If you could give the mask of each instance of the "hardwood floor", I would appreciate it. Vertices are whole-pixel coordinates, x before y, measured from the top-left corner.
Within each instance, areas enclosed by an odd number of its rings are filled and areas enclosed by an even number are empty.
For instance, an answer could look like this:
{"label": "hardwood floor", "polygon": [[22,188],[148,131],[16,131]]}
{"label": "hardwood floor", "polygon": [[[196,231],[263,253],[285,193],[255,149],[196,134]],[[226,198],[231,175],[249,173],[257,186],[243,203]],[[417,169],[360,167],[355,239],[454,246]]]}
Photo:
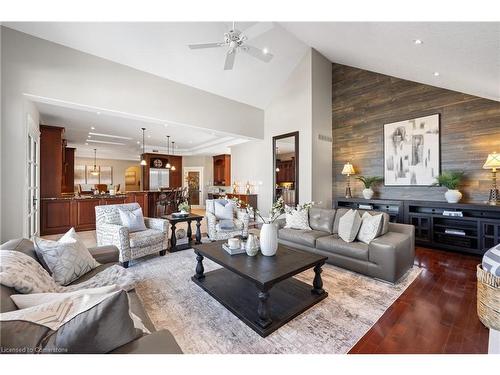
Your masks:
{"label": "hardwood floor", "polygon": [[418,247],[416,251],[415,264],[423,267],[423,271],[414,282],[383,315],[379,320],[351,350],[351,354],[400,353],[487,353],[489,331],[479,320],[476,313],[476,266],[480,261],[480,257]]}

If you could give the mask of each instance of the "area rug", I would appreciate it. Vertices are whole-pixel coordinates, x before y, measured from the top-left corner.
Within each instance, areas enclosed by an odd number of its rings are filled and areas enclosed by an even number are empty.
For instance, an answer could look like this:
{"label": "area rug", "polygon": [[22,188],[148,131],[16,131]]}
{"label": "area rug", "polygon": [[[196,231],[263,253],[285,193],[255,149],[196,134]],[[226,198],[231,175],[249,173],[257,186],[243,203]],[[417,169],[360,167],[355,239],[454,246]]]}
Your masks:
{"label": "area rug", "polygon": [[[267,337],[261,337],[198,286],[191,281],[196,262],[193,250],[186,250],[161,257],[155,257],[139,262],[129,268],[142,280],[136,289],[145,306],[147,312],[156,328],[170,330],[185,353],[201,354],[208,353],[325,353],[338,354],[347,353],[360,338],[369,330],[388,308],[416,278],[422,269],[414,267],[395,285],[385,283],[327,264],[323,268],[322,276],[325,290],[329,291],[329,296]],[[315,274],[311,269],[296,276],[303,281],[311,283]],[[205,272],[221,267],[205,258],[204,262]]]}

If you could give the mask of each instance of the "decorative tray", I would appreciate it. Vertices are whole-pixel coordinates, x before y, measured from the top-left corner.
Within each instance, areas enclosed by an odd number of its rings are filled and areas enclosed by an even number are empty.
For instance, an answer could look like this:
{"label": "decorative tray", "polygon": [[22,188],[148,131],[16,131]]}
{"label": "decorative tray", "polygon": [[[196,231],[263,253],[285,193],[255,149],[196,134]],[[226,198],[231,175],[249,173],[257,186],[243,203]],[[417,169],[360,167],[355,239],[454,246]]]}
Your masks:
{"label": "decorative tray", "polygon": [[231,249],[227,243],[223,243],[222,246],[222,247],[225,251],[231,255],[241,254],[246,253],[245,249],[240,247],[240,248],[235,249]]}

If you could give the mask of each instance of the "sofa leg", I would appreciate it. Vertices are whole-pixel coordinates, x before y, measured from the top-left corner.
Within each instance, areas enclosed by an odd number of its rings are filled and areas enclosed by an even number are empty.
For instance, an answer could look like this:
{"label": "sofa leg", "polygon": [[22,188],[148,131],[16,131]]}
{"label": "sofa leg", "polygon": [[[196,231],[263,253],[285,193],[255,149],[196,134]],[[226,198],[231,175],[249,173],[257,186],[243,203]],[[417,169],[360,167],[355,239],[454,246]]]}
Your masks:
{"label": "sofa leg", "polygon": [[166,250],[163,250],[159,252],[160,257],[161,256],[164,256],[166,254]]}
{"label": "sofa leg", "polygon": [[129,264],[129,261],[126,261],[121,263],[124,268],[128,268]]}

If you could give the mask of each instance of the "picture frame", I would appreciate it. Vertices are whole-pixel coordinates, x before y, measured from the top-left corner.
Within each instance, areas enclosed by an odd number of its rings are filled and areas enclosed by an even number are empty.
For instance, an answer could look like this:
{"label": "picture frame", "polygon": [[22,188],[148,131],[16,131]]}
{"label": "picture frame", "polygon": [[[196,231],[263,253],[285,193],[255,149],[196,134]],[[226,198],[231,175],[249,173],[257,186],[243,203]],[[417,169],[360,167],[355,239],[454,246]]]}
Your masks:
{"label": "picture frame", "polygon": [[384,186],[410,186],[414,187],[423,186],[432,186],[440,172],[440,113],[394,122],[384,124]]}

